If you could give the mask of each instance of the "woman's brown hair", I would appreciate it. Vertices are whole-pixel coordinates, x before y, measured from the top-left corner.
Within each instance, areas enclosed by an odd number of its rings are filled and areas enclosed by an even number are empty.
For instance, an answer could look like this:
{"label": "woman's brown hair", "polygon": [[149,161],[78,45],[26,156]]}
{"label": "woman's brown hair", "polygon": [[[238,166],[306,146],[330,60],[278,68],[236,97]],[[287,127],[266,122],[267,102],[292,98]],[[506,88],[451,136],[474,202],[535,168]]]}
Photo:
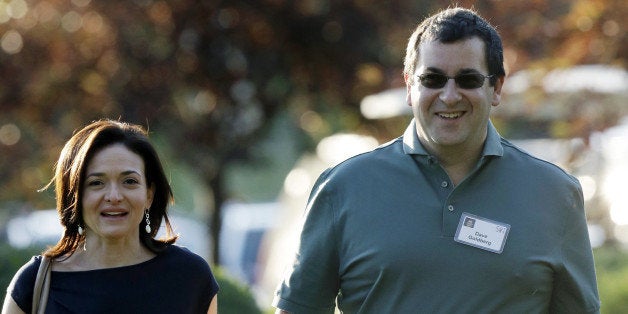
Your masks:
{"label": "woman's brown hair", "polygon": [[[56,208],[60,218],[60,222],[64,228],[64,234],[57,244],[46,250],[43,254],[52,258],[72,255],[84,240],[84,235],[80,235],[78,231],[79,226],[84,226],[82,219],[82,195],[86,168],[89,162],[98,151],[111,145],[120,144],[141,157],[144,163],[147,186],[153,187],[154,191],[153,201],[149,209],[151,233],[144,232],[146,222],[142,220],[140,224],[140,242],[153,252],[158,253],[176,241],[177,237],[174,233],[167,214],[167,206],[173,202],[173,195],[158,155],[149,140],[147,132],[140,126],[123,122],[110,120],[99,120],[88,125],[74,134],[66,143],[61,152],[55,168],[55,175],[47,187],[55,182]],[[163,220],[165,222],[166,236],[161,239],[154,239]]]}

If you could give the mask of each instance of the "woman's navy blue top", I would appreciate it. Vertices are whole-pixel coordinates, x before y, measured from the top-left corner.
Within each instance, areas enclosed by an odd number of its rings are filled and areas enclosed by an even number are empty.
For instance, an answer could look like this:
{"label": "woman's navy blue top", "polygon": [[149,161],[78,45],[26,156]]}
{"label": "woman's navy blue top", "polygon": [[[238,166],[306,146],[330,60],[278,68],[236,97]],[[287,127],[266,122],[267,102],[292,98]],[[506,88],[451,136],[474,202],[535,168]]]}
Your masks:
{"label": "woman's navy blue top", "polygon": [[[166,250],[150,260],[135,265],[97,270],[64,272],[52,270],[50,290],[45,313],[207,313],[209,305],[219,288],[207,262],[199,256],[182,247],[171,245]],[[42,256],[35,256],[17,272],[8,289],[11,296],[22,310],[27,313],[31,312],[34,282]]]}

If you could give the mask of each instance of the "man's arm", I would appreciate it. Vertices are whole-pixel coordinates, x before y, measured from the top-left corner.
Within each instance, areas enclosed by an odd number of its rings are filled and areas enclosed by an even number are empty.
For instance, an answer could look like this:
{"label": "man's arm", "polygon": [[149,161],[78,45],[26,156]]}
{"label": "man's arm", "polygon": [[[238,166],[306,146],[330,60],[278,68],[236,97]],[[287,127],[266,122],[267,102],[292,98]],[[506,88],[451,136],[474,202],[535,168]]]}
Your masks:
{"label": "man's arm", "polygon": [[592,250],[587,228],[582,190],[579,183],[573,191],[572,200],[566,201],[572,205],[564,218],[565,224],[561,247],[560,266],[555,274],[550,313],[572,313],[577,312],[600,313],[600,304]]}
{"label": "man's arm", "polygon": [[337,246],[339,242],[336,232],[337,228],[335,219],[336,215],[334,211],[333,198],[329,195],[333,193],[333,185],[329,181],[329,171],[325,171],[318,179],[314,186],[309,200],[300,234],[300,241],[293,258],[289,261],[289,265],[284,277],[276,292],[272,305],[277,308],[276,313],[332,313],[335,306],[335,300],[339,290],[339,260]]}

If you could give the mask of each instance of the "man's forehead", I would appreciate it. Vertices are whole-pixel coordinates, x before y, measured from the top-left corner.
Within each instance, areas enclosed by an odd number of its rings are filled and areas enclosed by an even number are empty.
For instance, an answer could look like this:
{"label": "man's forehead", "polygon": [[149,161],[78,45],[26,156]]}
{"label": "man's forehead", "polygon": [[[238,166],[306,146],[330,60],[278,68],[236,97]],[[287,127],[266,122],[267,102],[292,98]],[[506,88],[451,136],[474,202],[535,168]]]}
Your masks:
{"label": "man's forehead", "polygon": [[443,70],[454,67],[458,70],[485,70],[487,69],[485,49],[486,49],[484,42],[478,37],[473,37],[451,42],[446,42],[436,41],[422,42],[419,47],[419,51],[417,61],[417,68],[434,68]]}

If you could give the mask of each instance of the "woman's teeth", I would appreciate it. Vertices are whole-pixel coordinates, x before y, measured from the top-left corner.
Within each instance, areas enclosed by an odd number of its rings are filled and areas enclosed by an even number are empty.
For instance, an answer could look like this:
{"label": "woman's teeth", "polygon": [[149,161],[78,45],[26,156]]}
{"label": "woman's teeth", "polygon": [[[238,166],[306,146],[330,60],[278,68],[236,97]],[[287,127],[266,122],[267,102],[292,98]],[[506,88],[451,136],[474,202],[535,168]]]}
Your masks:
{"label": "woman's teeth", "polygon": [[121,216],[127,214],[124,212],[104,212],[103,215],[108,216]]}

